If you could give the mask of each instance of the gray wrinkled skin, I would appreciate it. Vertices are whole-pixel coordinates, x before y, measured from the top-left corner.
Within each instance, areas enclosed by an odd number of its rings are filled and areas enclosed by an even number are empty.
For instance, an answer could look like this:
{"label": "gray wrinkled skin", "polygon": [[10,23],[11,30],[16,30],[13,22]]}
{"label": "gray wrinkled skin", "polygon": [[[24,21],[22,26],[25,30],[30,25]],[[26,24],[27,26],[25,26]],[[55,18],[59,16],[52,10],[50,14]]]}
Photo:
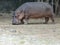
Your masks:
{"label": "gray wrinkled skin", "polygon": [[[13,16],[17,16],[17,13],[22,11],[26,13],[24,14],[27,15],[32,12],[46,12],[46,8],[47,9],[53,14],[51,15],[54,15],[52,6],[47,3],[41,2],[29,2],[25,3],[15,10],[14,14],[13,15]],[[14,17],[13,18],[13,23],[18,23],[17,19]]]}

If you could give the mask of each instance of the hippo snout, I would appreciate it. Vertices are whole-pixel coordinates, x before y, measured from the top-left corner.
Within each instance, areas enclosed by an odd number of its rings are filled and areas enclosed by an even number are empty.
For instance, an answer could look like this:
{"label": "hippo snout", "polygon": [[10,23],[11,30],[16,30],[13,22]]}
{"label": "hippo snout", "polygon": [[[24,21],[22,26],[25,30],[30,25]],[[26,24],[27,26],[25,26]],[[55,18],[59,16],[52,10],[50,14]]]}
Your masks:
{"label": "hippo snout", "polygon": [[12,23],[12,25],[18,25],[16,23]]}
{"label": "hippo snout", "polygon": [[18,24],[16,23],[12,23],[12,25],[19,25],[19,22]]}

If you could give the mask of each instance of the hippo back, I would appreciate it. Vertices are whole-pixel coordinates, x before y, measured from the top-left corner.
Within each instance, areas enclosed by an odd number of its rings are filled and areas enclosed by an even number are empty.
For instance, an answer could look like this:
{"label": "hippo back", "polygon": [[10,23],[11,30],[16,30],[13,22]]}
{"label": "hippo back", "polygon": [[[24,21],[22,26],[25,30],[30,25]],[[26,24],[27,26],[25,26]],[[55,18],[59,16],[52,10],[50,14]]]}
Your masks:
{"label": "hippo back", "polygon": [[33,12],[35,11],[38,12],[36,11],[40,12],[38,11],[42,12],[46,12],[46,8],[47,10],[48,8],[49,12],[50,10],[53,15],[53,10],[52,6],[47,3],[43,2],[28,2],[23,4],[15,10],[15,16],[17,16],[17,12],[21,12],[22,11],[28,13],[29,11]]}

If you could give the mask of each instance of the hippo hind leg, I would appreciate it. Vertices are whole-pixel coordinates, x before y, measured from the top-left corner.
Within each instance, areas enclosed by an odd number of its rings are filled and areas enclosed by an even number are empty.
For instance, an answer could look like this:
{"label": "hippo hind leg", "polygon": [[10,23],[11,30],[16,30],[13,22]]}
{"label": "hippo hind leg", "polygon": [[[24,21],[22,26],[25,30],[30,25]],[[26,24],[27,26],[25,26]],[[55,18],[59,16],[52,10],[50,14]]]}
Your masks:
{"label": "hippo hind leg", "polygon": [[49,17],[45,17],[45,22],[42,24],[47,24],[49,20]]}
{"label": "hippo hind leg", "polygon": [[54,17],[52,16],[50,17],[53,23],[55,22],[54,19]]}

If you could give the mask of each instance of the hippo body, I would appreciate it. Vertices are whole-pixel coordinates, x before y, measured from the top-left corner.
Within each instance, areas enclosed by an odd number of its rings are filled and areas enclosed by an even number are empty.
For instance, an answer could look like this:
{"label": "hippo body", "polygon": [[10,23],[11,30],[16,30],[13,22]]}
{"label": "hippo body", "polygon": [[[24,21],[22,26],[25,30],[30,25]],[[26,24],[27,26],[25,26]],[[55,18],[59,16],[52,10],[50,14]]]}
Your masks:
{"label": "hippo body", "polygon": [[15,10],[13,17],[13,22],[11,23],[15,24],[19,24],[19,22],[20,20],[22,24],[23,23],[25,22],[23,21],[24,19],[26,23],[28,20],[28,19],[33,18],[37,19],[40,18],[45,18],[45,23],[47,23],[50,17],[53,23],[54,21],[54,14],[52,6],[47,3],[41,2],[28,2],[26,3],[25,3]]}

